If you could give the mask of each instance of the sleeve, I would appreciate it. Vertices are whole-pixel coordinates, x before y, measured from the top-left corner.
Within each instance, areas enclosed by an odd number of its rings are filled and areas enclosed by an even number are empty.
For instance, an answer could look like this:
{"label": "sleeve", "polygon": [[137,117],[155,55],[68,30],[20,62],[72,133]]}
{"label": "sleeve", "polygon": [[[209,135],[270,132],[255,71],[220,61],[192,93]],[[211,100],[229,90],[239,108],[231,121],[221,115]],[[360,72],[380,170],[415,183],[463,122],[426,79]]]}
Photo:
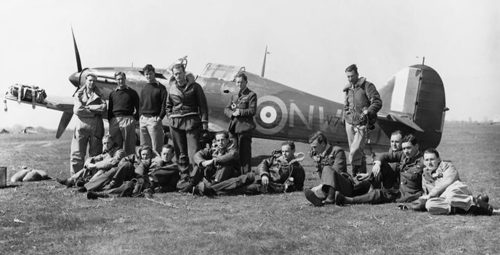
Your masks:
{"label": "sleeve", "polygon": [[93,104],[88,106],[89,110],[94,113],[97,113],[102,115],[107,109],[106,102],[100,98],[99,99],[99,104]]}
{"label": "sleeve", "polygon": [[203,89],[200,85],[196,83],[196,93],[198,106],[201,119],[202,122],[208,122],[208,107],[206,98]]}
{"label": "sleeve", "polygon": [[258,165],[257,169],[258,175],[262,177],[263,176],[268,176],[269,178],[269,168],[272,163],[273,157],[265,159]]}
{"label": "sleeve", "polygon": [[244,117],[253,116],[255,115],[257,106],[257,96],[253,91],[250,96],[249,101],[248,108],[246,109],[240,109],[240,115]]}
{"label": "sleeve", "polygon": [[165,117],[166,113],[166,102],[168,94],[166,88],[162,84],[158,84],[160,85],[161,101],[162,102],[161,105],[160,116],[159,114],[160,119],[163,119]]}
{"label": "sleeve", "polygon": [[120,161],[125,155],[125,153],[122,149],[118,149],[120,150],[117,150],[113,156],[114,157],[102,159],[101,161],[95,163],[95,167],[100,170],[108,170],[117,165]]}
{"label": "sleeve", "polygon": [[115,92],[111,92],[109,96],[108,107],[107,112],[108,110],[108,121],[112,121],[110,120],[114,117],[113,112],[113,99],[112,101],[114,93]]}
{"label": "sleeve", "polygon": [[86,114],[90,114],[91,112],[87,109],[85,109],[85,105],[83,105],[83,104],[80,100],[78,93],[75,95],[74,100],[73,113],[78,116]]}
{"label": "sleeve", "polygon": [[298,190],[302,190],[305,179],[305,171],[301,164],[297,162],[292,165],[292,167],[294,167],[293,171],[294,183],[296,189]]}
{"label": "sleeve", "polygon": [[430,190],[429,195],[431,197],[437,197],[441,195],[446,189],[449,186],[457,180],[459,179],[458,176],[458,172],[454,166],[450,163],[449,163],[445,165],[446,168],[443,174],[442,180],[440,182],[436,182],[436,184],[432,190]]}
{"label": "sleeve", "polygon": [[[173,106],[172,100],[170,96],[171,94],[172,93],[168,92],[166,97],[165,108],[167,118],[169,117],[172,112]],[[170,85],[173,86],[175,85]]]}
{"label": "sleeve", "polygon": [[367,98],[368,96],[370,102],[370,106],[368,107],[368,111],[370,115],[376,115],[378,111],[382,108],[382,101],[379,93],[376,88],[374,84],[370,83],[369,82],[367,88],[366,86],[366,90]]}
{"label": "sleeve", "polygon": [[201,163],[206,160],[207,160],[208,156],[208,149],[202,149],[194,154],[193,159],[195,165],[201,166]]}
{"label": "sleeve", "polygon": [[140,101],[138,93],[135,90],[131,89],[130,90],[132,91],[134,100],[133,99],[134,105],[134,110],[135,108],[134,116],[133,114],[135,120],[138,121],[139,119],[139,113]]}
{"label": "sleeve", "polygon": [[233,103],[233,99],[234,95],[233,95],[228,103],[224,109],[224,111],[225,115],[229,118],[231,118],[234,111],[233,111],[232,107],[231,107]]}
{"label": "sleeve", "polygon": [[376,160],[380,161],[382,163],[396,163],[401,162],[402,156],[403,156],[403,152],[401,151],[397,151],[399,152],[392,153],[388,152],[377,155]]}
{"label": "sleeve", "polygon": [[347,172],[347,166],[346,155],[343,149],[337,146],[335,146],[332,150],[332,154],[331,152],[328,156],[328,162],[334,169],[335,170],[339,172]]}
{"label": "sleeve", "polygon": [[239,159],[239,155],[237,150],[235,149],[230,149],[226,154],[216,157],[216,160],[217,164],[223,165],[227,165],[233,163],[231,162],[236,161]]}

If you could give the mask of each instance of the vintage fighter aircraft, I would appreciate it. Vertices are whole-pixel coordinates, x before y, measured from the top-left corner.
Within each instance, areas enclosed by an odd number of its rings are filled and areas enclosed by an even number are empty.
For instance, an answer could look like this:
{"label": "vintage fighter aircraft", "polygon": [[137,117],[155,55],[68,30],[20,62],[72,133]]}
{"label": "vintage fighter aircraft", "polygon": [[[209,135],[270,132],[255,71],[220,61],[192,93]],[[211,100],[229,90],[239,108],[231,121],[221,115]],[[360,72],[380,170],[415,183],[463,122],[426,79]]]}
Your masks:
{"label": "vintage fighter aircraft", "polygon": [[[397,73],[388,81],[386,86],[379,89],[383,102],[383,106],[378,115],[378,121],[375,127],[369,134],[367,149],[373,151],[388,150],[390,133],[398,129],[415,132],[423,148],[436,147],[440,143],[446,111],[444,86],[439,74],[432,68],[423,64],[408,66]],[[348,148],[345,128],[342,120],[343,104],[325,99],[287,86],[246,71],[248,78],[248,86],[258,94],[258,105],[255,119],[257,127],[253,137],[278,140],[290,140],[306,142],[309,135],[318,130],[322,130],[332,143]],[[207,98],[209,109],[209,130],[214,132],[228,128],[228,119],[224,114],[224,108],[229,101],[232,93],[238,93],[238,89],[233,80],[235,75],[244,69],[244,67],[208,63],[201,74],[195,79],[203,88]],[[86,75],[92,73],[98,76],[96,84],[106,100],[111,92],[117,86],[113,76],[116,71],[126,72],[128,85],[139,93],[146,81],[140,68],[122,67],[82,68],[76,40],[72,35],[77,63],[77,71],[68,78],[77,89],[84,84]],[[73,101],[71,97],[57,98],[46,94],[41,88],[16,84],[6,92],[4,102],[11,100],[48,108],[63,112],[56,135],[57,139],[61,136],[72,117]],[[171,75],[169,69],[157,69],[156,79],[168,89]],[[180,59],[187,64],[187,58]]]}

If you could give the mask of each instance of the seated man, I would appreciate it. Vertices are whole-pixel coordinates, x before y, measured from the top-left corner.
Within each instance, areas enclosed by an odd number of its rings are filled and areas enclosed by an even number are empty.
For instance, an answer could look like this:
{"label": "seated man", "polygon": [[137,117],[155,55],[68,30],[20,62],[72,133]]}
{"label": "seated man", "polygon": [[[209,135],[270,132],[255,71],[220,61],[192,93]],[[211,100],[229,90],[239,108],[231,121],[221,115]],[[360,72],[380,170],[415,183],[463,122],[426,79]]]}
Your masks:
{"label": "seated man", "polygon": [[[367,178],[372,178],[371,181],[373,188],[381,188],[381,184],[386,188],[391,188],[397,180],[399,174],[398,170],[399,162],[394,162],[392,163],[385,163],[380,165],[380,170],[378,175],[374,176],[371,174]],[[401,130],[397,130],[391,133],[390,140],[390,147],[388,153],[390,154],[394,154],[398,152],[402,151],[402,142],[403,136]]]}
{"label": "seated man", "polygon": [[149,174],[152,185],[152,189],[158,192],[171,192],[176,190],[176,185],[180,178],[179,173],[179,168],[177,164],[171,161],[174,155],[174,147],[169,144],[162,146],[161,154],[159,158],[153,159],[150,169],[150,173]]}
{"label": "seated man", "polygon": [[90,180],[94,176],[99,175],[117,166],[121,159],[125,156],[125,152],[115,143],[110,135],[105,135],[102,140],[103,144],[104,152],[101,154],[87,159],[84,165],[84,168],[79,171],[73,175],[66,179],[61,179],[57,178],[56,180],[60,183],[69,187],[74,186],[77,181],[81,186]]}
{"label": "seated man", "polygon": [[146,145],[139,148],[138,155],[131,155],[123,159],[120,163],[123,167],[119,169],[127,173],[121,174],[121,178],[115,178],[118,176],[114,174],[110,183],[104,187],[102,192],[99,192],[95,189],[89,190],[86,197],[90,199],[95,199],[99,197],[107,197],[114,194],[120,197],[129,196],[140,196],[144,195],[151,197],[153,192],[151,183],[149,179],[150,170],[152,165],[152,157],[155,155],[151,147]]}
{"label": "seated man", "polygon": [[203,193],[204,188],[239,175],[240,171],[238,148],[233,144],[229,138],[229,133],[225,131],[221,131],[216,134],[213,148],[206,148],[196,152],[193,158],[194,164],[193,183],[200,192]]}
{"label": "seated man", "polygon": [[426,210],[431,214],[444,214],[459,213],[463,214],[468,213],[479,215],[492,215],[493,211],[492,206],[488,204],[488,197],[481,195],[474,197],[466,184],[460,181],[458,172],[451,162],[442,161],[437,150],[431,148],[424,151],[424,166],[422,183],[424,194],[418,200],[414,201],[410,207],[415,210]]}
{"label": "seated man", "polygon": [[345,197],[341,192],[336,192],[335,197],[335,202],[337,205],[350,204],[357,204],[368,203],[373,204],[395,202],[410,202],[415,200],[423,194],[421,183],[422,181],[422,172],[424,167],[422,157],[419,151],[418,141],[414,135],[411,134],[404,137],[402,143],[403,151],[394,153],[386,153],[378,156],[374,163],[372,170],[372,174],[377,177],[380,173],[382,164],[397,162],[401,163],[398,170],[399,174],[393,175],[389,181],[384,183],[380,189],[374,189],[363,195],[351,197]]}
{"label": "seated man", "polygon": [[302,190],[305,177],[305,172],[303,168],[300,164],[304,157],[304,153],[295,153],[295,143],[288,141],[282,144],[280,152],[273,152],[272,156],[262,161],[259,165],[256,173],[252,172],[247,173],[210,186],[204,194],[249,194],[272,193],[289,192]]}
{"label": "seated man", "polygon": [[328,143],[327,138],[322,132],[318,131],[309,138],[311,149],[311,156],[316,163],[317,169],[321,180],[321,184],[311,189],[305,189],[304,192],[307,199],[316,206],[321,206],[325,204],[335,204],[335,192],[338,191],[346,196],[352,196],[355,194],[367,193],[370,185],[369,181],[357,182],[347,172],[346,155],[343,149],[337,146],[334,146]]}

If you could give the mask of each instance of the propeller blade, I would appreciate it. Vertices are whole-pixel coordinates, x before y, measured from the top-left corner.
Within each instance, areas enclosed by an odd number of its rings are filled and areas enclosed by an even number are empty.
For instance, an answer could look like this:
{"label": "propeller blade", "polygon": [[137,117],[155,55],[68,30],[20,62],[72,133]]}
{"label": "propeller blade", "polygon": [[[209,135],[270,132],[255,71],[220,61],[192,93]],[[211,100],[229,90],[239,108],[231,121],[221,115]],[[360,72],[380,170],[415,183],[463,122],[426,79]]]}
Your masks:
{"label": "propeller blade", "polygon": [[56,135],[56,138],[60,138],[63,133],[68,125],[72,117],[73,113],[69,112],[63,112],[62,116],[60,120]]}
{"label": "propeller blade", "polygon": [[81,72],[82,70],[82,68],[80,56],[79,52],[75,38],[73,30],[73,28],[71,28],[73,40],[75,53],[77,64],[77,68],[78,72]]}

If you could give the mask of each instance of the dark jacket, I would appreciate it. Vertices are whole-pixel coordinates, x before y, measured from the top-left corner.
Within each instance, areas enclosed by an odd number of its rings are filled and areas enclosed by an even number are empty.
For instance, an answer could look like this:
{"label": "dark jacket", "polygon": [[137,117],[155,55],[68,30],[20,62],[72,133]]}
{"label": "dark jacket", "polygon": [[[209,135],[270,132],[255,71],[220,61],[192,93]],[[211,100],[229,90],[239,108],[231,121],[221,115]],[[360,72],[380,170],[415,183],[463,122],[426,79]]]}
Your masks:
{"label": "dark jacket", "polygon": [[[347,166],[346,155],[343,149],[338,146],[334,146],[328,143],[326,148],[320,156],[319,160],[316,166],[317,170],[321,176],[322,171],[325,166],[329,166],[340,173],[347,173]],[[309,155],[312,157],[313,155]]]}
{"label": "dark jacket", "polygon": [[[253,118],[256,112],[257,104],[257,95],[247,87],[247,88],[237,95],[233,95],[230,101],[224,110],[226,116],[230,118],[229,128],[229,132],[234,133],[240,133],[245,132],[252,131],[256,126]],[[232,116],[233,112],[237,109],[239,109],[240,115],[238,116]]]}
{"label": "dark jacket", "polygon": [[294,177],[294,182],[295,190],[302,190],[305,177],[305,172],[303,168],[300,163],[294,160],[287,162],[284,156],[277,157],[273,156],[263,160],[257,168],[258,177],[267,176],[271,182],[282,184],[286,182],[289,177]]}
{"label": "dark jacket", "polygon": [[201,168],[201,163],[206,160],[215,159],[216,164],[216,168],[221,168],[227,166],[231,166],[235,168],[235,169],[239,169],[239,155],[236,146],[232,145],[225,149],[218,149],[206,148],[199,151],[194,154],[193,159],[194,163]]}
{"label": "dark jacket", "polygon": [[398,171],[399,169],[400,182],[396,182],[394,189],[398,189],[399,187],[400,197],[395,201],[400,202],[410,202],[415,200],[423,194],[422,183],[422,175],[424,167],[422,155],[420,153],[415,156],[411,158],[406,157],[402,151],[398,151],[400,152],[386,153],[379,155],[377,160],[381,161],[383,163],[392,163],[399,162]]}
{"label": "dark jacket", "polygon": [[354,86],[350,84],[346,85],[346,86],[343,90],[346,94],[345,98],[344,111],[344,118],[346,122],[352,125],[367,125],[367,119],[362,117],[361,113],[366,109],[368,110],[368,116],[367,116],[370,120],[370,124],[374,124],[375,120],[376,120],[378,111],[382,108],[382,101],[378,92],[376,88],[373,84],[362,77],[357,82]]}
{"label": "dark jacket", "polygon": [[176,81],[171,81],[171,85],[167,96],[166,109],[167,117],[169,118],[170,126],[185,130],[192,130],[198,128],[202,122],[208,122],[208,110],[207,101],[202,87],[194,81],[193,75],[187,75],[186,78],[188,82],[184,87],[179,87]]}

